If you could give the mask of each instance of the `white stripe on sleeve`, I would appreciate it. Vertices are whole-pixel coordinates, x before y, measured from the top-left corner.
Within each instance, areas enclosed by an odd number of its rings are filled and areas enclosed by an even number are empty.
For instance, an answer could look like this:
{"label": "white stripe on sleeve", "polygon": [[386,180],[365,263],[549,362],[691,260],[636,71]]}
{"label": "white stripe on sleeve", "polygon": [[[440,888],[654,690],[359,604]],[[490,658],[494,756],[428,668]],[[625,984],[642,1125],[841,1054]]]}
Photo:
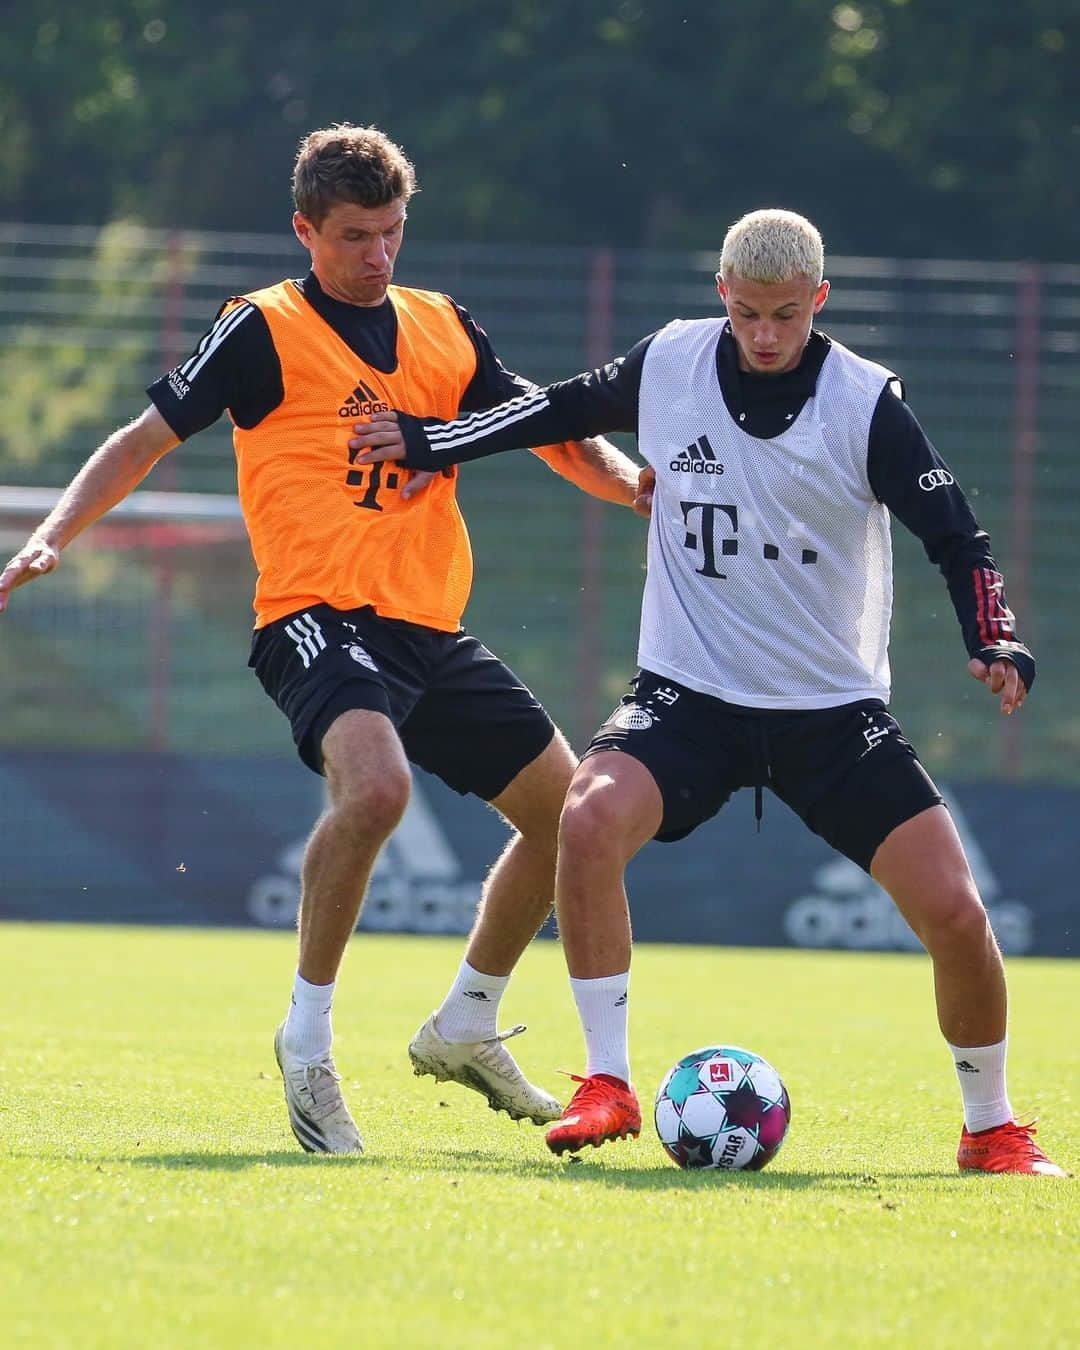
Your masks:
{"label": "white stripe on sleeve", "polygon": [[469,415],[446,425],[427,428],[426,435],[433,453],[445,453],[458,450],[481,439],[511,426],[550,407],[549,399],[542,390],[533,394],[525,395],[494,408]]}
{"label": "white stripe on sleeve", "polygon": [[193,381],[205,363],[231,332],[247,317],[254,311],[254,306],[247,302],[218,320],[202,339],[197,350],[180,369],[179,373],[189,384]]}

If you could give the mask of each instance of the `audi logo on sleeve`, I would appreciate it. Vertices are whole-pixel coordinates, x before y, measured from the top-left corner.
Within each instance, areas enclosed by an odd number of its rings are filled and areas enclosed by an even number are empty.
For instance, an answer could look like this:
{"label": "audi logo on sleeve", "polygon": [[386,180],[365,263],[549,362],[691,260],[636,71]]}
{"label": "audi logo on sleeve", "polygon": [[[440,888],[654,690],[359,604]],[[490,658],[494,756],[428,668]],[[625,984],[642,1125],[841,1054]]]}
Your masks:
{"label": "audi logo on sleeve", "polygon": [[939,487],[946,487],[954,484],[955,480],[952,474],[943,468],[928,471],[921,474],[918,480],[919,487],[924,491],[929,492]]}

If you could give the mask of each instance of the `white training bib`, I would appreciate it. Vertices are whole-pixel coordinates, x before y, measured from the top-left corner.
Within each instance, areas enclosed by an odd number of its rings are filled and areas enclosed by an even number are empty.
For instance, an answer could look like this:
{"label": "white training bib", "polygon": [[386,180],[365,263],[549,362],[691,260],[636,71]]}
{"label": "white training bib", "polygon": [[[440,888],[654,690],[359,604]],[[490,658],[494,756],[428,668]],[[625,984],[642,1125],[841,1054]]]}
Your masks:
{"label": "white training bib", "polygon": [[880,394],[894,374],[833,341],[814,390],[788,430],[768,440],[744,433],[725,406],[716,368],[717,343],[728,320],[712,319],[669,323],[650,343],[645,356],[639,394],[639,451],[656,472],[638,656],[640,666],[730,703],[759,708],[810,709],[835,706],[865,698],[889,699],[890,675],[887,651],[892,602],[892,559],[888,510],[875,499],[867,477],[868,431]]}

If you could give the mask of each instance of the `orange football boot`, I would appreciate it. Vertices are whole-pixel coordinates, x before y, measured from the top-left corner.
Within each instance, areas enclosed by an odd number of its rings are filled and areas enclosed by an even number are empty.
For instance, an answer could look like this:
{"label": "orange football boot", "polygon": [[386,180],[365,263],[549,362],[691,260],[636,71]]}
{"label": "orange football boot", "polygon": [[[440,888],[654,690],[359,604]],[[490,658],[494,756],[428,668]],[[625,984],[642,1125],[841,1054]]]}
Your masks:
{"label": "orange football boot", "polygon": [[632,1088],[619,1078],[605,1074],[596,1074],[588,1077],[568,1075],[580,1085],[558,1121],[548,1129],[545,1137],[548,1146],[554,1153],[575,1152],[590,1144],[597,1148],[606,1141],[640,1135],[641,1113],[638,1100]]}
{"label": "orange football boot", "polygon": [[1071,1175],[1050,1160],[1034,1141],[1036,1130],[1034,1122],[1027,1124],[1011,1121],[992,1129],[971,1133],[964,1126],[957,1156],[958,1165],[961,1171],[980,1171],[992,1173],[1036,1174],[1057,1177],[1067,1177]]}

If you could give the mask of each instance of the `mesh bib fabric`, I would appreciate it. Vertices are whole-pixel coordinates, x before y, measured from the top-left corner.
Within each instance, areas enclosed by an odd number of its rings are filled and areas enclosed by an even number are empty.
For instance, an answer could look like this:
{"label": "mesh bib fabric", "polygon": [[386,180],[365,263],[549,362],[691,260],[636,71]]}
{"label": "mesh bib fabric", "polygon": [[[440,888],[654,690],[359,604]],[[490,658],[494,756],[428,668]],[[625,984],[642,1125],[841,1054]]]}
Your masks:
{"label": "mesh bib fabric", "polygon": [[653,339],[645,356],[639,399],[639,449],[656,473],[638,657],[640,666],[728,702],[756,708],[815,709],[889,694],[888,640],[892,600],[892,556],[888,513],[871,492],[866,466],[870,422],[881,391],[894,375],[833,342],[811,397],[786,431],[768,440],[746,434],[726,409],[717,373],[716,346],[727,320],[673,321]]}

